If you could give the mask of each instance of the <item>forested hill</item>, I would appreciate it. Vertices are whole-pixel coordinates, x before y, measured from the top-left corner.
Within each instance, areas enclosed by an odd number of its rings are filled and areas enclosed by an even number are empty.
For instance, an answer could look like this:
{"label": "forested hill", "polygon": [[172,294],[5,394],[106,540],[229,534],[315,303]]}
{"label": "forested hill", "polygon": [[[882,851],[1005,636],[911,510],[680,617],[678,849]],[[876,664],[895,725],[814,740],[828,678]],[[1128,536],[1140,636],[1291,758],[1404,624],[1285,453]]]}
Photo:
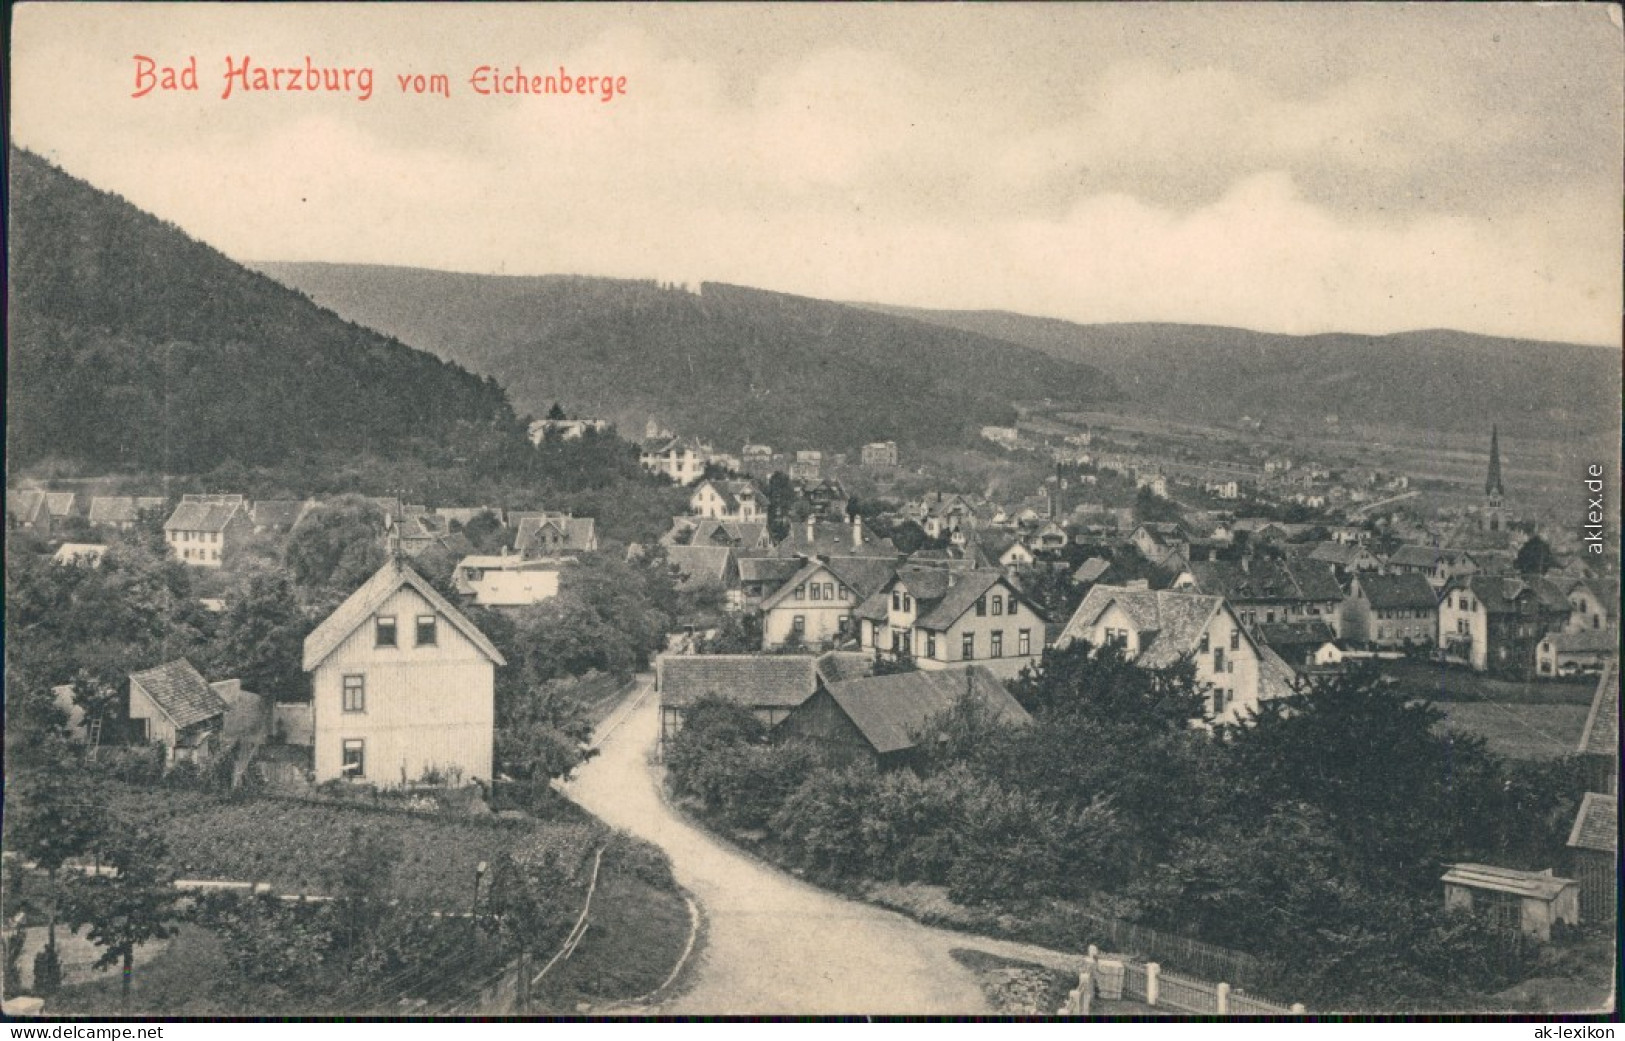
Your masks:
{"label": "forested hill", "polygon": [[1261,333],[1237,328],[1157,323],[1083,324],[999,311],[934,311],[863,304],[881,313],[900,315],[1027,345],[1057,357],[1096,366],[1118,381],[1127,399],[1163,413],[1223,420],[1243,416],[1320,420],[1335,413],[1344,425],[1378,425],[1477,433],[1496,421],[1504,432],[1530,437],[1575,436],[1617,430],[1621,385],[1620,351],[1584,345],[1492,337],[1445,329],[1374,336],[1340,333],[1300,336]]}
{"label": "forested hill", "polygon": [[291,459],[362,453],[394,458],[432,452],[453,453],[460,437],[475,440],[494,423],[511,428],[511,411],[499,385],[325,311],[298,293],[243,267],[174,227],[70,176],[31,153],[11,147],[7,432],[11,465],[24,465],[48,458],[72,460],[103,468],[198,472],[230,459],[249,465],[272,465]]}
{"label": "forested hill", "polygon": [[878,439],[920,446],[964,444],[974,439],[978,425],[1013,422],[1011,402],[1046,398],[1083,405],[1113,398],[1117,389],[1095,369],[982,335],[824,301],[708,282],[696,293],[640,282],[570,276],[484,276],[392,267],[316,264],[261,264],[260,269],[347,317],[502,381],[518,410],[540,414],[555,400],[575,411],[608,416],[634,435],[651,415],[679,432],[706,437],[722,448],[753,440],[783,447],[851,448]]}

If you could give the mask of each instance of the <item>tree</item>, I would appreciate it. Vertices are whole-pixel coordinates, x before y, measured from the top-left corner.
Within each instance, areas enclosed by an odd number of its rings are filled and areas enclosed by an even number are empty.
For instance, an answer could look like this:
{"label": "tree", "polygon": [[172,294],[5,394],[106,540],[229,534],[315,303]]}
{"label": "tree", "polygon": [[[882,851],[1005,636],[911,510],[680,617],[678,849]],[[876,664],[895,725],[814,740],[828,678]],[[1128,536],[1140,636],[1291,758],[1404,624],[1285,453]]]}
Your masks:
{"label": "tree", "polygon": [[334,904],[339,931],[352,960],[365,960],[367,945],[389,914],[394,869],[401,856],[400,840],[390,832],[356,826],[329,870],[327,881],[335,896]]}
{"label": "tree", "polygon": [[348,593],[377,571],[385,559],[384,545],[385,517],[377,506],[358,496],[343,496],[318,505],[301,518],[290,534],[284,560],[297,584],[306,589]]}
{"label": "tree", "polygon": [[776,471],[769,478],[766,491],[767,518],[770,536],[777,542],[787,537],[800,498],[789,476],[781,471]]}
{"label": "tree", "polygon": [[508,537],[507,530],[495,513],[488,509],[482,511],[462,526],[462,532],[478,552],[485,553],[498,552],[506,546]]}
{"label": "tree", "polygon": [[553,421],[560,421],[568,418],[560,403],[554,402],[548,412],[546,418]]}
{"label": "tree", "polygon": [[495,938],[517,958],[517,1012],[528,1011],[532,978],[531,954],[556,948],[569,933],[577,903],[570,873],[562,866],[555,851],[550,849],[536,862],[522,862],[511,852],[502,853],[493,866],[489,893],[477,916],[481,927]]}
{"label": "tree", "polygon": [[1543,575],[1557,566],[1555,555],[1546,540],[1538,535],[1534,535],[1523,544],[1515,558],[1514,567],[1521,575]]}
{"label": "tree", "polygon": [[179,897],[163,865],[168,850],[159,832],[149,827],[142,825],[117,829],[102,849],[102,860],[114,870],[112,876],[75,877],[68,893],[69,922],[76,929],[89,926],[87,937],[104,951],[94,965],[99,969],[122,964],[121,998],[128,1011],[134,952],[141,944],[170,937],[179,914]]}
{"label": "tree", "polygon": [[[57,981],[59,964],[56,939],[56,925],[61,903],[65,902],[58,875],[69,859],[90,855],[108,836],[109,820],[104,806],[81,777],[47,767],[14,774],[7,801],[10,846],[47,875],[51,897],[46,946],[36,959],[35,983],[48,993]],[[67,759],[66,749],[58,747],[62,762]]]}
{"label": "tree", "polygon": [[303,641],[314,625],[300,605],[286,573],[270,572],[251,575],[241,596],[231,606],[222,621],[217,638],[218,647],[217,660],[239,675],[246,688],[273,696],[277,700],[293,700],[306,692],[307,682],[300,666]]}

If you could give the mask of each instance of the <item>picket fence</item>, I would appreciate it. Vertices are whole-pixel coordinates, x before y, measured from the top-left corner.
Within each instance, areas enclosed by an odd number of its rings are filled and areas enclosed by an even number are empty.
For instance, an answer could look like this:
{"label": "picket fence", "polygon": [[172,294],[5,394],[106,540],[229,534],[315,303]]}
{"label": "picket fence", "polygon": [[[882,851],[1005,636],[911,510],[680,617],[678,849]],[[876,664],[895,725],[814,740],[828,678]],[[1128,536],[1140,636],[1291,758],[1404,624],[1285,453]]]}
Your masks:
{"label": "picket fence", "polygon": [[1304,1015],[1306,1010],[1302,1004],[1282,1005],[1233,989],[1227,982],[1212,983],[1164,970],[1155,962],[1142,962],[1102,956],[1092,944],[1079,975],[1078,987],[1069,993],[1067,1003],[1058,1010],[1061,1016],[1090,1015],[1096,998],[1137,1001],[1152,1007],[1163,1007],[1191,1014],[1222,1017]]}

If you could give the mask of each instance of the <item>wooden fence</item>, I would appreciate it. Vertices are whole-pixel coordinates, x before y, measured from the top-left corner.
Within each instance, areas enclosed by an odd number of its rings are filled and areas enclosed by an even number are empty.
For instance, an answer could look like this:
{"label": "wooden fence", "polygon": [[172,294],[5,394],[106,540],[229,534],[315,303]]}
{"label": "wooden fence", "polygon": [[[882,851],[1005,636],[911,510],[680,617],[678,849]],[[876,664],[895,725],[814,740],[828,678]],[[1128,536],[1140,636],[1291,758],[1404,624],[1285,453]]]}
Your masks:
{"label": "wooden fence", "polygon": [[1091,946],[1080,975],[1078,987],[1069,993],[1067,1002],[1058,1012],[1064,1016],[1090,1015],[1096,998],[1135,1001],[1154,1007],[1163,1007],[1197,1015],[1218,1016],[1269,1016],[1302,1015],[1305,1011],[1303,1004],[1281,1005],[1234,989],[1226,982],[1213,983],[1176,973],[1163,971],[1159,964],[1100,956],[1098,948]]}
{"label": "wooden fence", "polygon": [[1074,908],[1064,911],[1066,927],[1076,938],[1079,944],[1092,944],[1104,949],[1128,953],[1140,959],[1174,967],[1193,976],[1210,979],[1229,980],[1238,985],[1255,987],[1265,985],[1269,980],[1265,964],[1254,956],[1140,924],[1123,921]]}

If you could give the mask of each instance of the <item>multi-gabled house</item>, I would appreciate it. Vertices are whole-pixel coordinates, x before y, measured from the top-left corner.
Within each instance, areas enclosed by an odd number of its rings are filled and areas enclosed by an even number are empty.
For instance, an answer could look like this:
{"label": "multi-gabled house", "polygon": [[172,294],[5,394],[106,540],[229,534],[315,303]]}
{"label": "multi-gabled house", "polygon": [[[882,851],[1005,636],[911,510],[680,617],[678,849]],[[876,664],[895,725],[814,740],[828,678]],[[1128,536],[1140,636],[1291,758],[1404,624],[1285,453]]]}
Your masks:
{"label": "multi-gabled house", "polygon": [[847,556],[876,558],[895,561],[900,555],[890,538],[875,538],[865,530],[861,516],[854,516],[850,522],[819,521],[810,517],[803,523],[791,524],[787,537],[774,548],[774,554],[783,557]]}
{"label": "multi-gabled house", "polygon": [[1401,545],[1388,555],[1384,563],[1384,570],[1390,574],[1418,573],[1423,575],[1436,590],[1442,590],[1451,580],[1476,574],[1483,570],[1479,562],[1472,554],[1462,550],[1420,545]]}
{"label": "multi-gabled house", "polygon": [[703,477],[709,453],[697,440],[672,437],[657,437],[643,441],[640,450],[640,463],[646,470],[665,475],[679,485],[691,484]]}
{"label": "multi-gabled house", "polygon": [[856,617],[857,608],[891,578],[895,569],[890,558],[832,556],[806,559],[796,573],[760,601],[764,650],[791,644],[817,648],[857,642],[859,633]]}
{"label": "multi-gabled house", "polygon": [[773,543],[765,520],[742,521],[687,517],[674,517],[672,528],[661,537],[660,543],[667,546],[682,546],[687,545],[724,547],[743,552],[772,550]]}
{"label": "multi-gabled house", "polygon": [[545,512],[541,513],[514,512],[509,515],[509,522],[516,527],[514,550],[527,560],[555,558],[596,551],[598,547],[594,518],[580,518],[564,513]]}
{"label": "multi-gabled house", "polygon": [[754,482],[747,480],[717,480],[705,479],[698,484],[689,500],[689,511],[696,516],[719,520],[748,521],[765,520],[765,505]]}
{"label": "multi-gabled house", "polygon": [[389,786],[418,781],[431,772],[465,781],[492,780],[495,669],[506,663],[501,653],[474,624],[400,558],[391,558],[305,638],[302,664],[311,681],[313,773],[317,783],[340,778]]}
{"label": "multi-gabled house", "polygon": [[747,608],[758,608],[764,599],[776,591],[805,567],[805,561],[801,558],[764,555],[759,551],[735,552],[735,559],[739,574],[741,606]]}
{"label": "multi-gabled house", "polygon": [[1434,647],[1438,637],[1438,600],[1433,588],[1422,575],[1415,572],[1396,575],[1357,572],[1351,577],[1348,596],[1341,605],[1337,618],[1338,634],[1351,644],[1368,644],[1381,649]]}
{"label": "multi-gabled house", "polygon": [[1278,561],[1245,556],[1239,561],[1206,561],[1191,563],[1188,567],[1196,592],[1223,597],[1239,618],[1246,624],[1324,620],[1333,625],[1344,596],[1343,590],[1327,565],[1305,560]]}
{"label": "multi-gabled house", "polygon": [[1258,707],[1263,697],[1261,677],[1262,651],[1237,614],[1219,596],[1185,592],[1144,590],[1098,584],[1090,590],[1056,641],[1056,647],[1065,647],[1077,639],[1098,647],[1116,644],[1133,663],[1150,668],[1168,667],[1188,658],[1194,662],[1197,682],[1208,690],[1209,716],[1215,722],[1232,722]]}
{"label": "multi-gabled house", "polygon": [[1329,566],[1339,580],[1346,583],[1356,574],[1381,571],[1383,563],[1364,546],[1358,543],[1332,540],[1316,544],[1307,554],[1307,560]]}
{"label": "multi-gabled house", "polygon": [[1470,575],[1450,579],[1443,588],[1440,599],[1438,644],[1446,660],[1468,665],[1475,671],[1491,671],[1527,677],[1535,668],[1535,648],[1548,633],[1562,630],[1572,608],[1560,589],[1546,580]]}
{"label": "multi-gabled house", "polygon": [[219,568],[231,551],[253,532],[253,525],[241,496],[184,496],[164,525],[166,542],[175,559],[194,567]]}
{"label": "multi-gabled house", "polygon": [[1046,643],[1047,615],[1025,596],[1003,571],[991,569],[972,570],[926,567],[903,568],[861,604],[857,613],[861,626],[863,648],[888,658],[912,658],[920,669],[933,670],[968,664],[982,665],[1001,678],[1010,678],[1039,661]]}
{"label": "multi-gabled house", "polygon": [[940,736],[932,732],[931,722],[942,719],[967,697],[986,710],[991,719],[1014,726],[1031,725],[1032,719],[992,673],[981,665],[929,671],[924,670],[822,683],[817,691],[786,714],[777,731],[783,736],[817,743],[839,764],[865,759],[886,770],[909,765]]}

